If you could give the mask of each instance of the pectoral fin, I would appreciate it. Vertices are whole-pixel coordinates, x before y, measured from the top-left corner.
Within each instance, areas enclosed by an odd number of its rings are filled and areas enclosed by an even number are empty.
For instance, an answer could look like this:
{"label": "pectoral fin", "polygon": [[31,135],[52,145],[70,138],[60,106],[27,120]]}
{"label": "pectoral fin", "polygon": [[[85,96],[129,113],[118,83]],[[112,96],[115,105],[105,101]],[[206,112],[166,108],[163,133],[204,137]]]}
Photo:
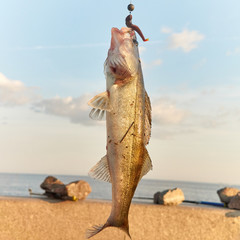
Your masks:
{"label": "pectoral fin", "polygon": [[93,178],[104,181],[112,183],[111,182],[111,178],[108,163],[106,154],[95,166],[91,168],[88,174]]}
{"label": "pectoral fin", "polygon": [[102,93],[97,95],[91,99],[88,103],[89,106],[93,107],[89,115],[90,117],[91,118],[95,120],[102,120],[104,116],[106,110],[107,111],[111,111],[109,100],[108,92],[104,92]]}
{"label": "pectoral fin", "polygon": [[152,170],[152,162],[148,153],[147,149],[145,147],[144,152],[144,161],[142,171],[140,178],[140,179],[145,175],[151,170]]}

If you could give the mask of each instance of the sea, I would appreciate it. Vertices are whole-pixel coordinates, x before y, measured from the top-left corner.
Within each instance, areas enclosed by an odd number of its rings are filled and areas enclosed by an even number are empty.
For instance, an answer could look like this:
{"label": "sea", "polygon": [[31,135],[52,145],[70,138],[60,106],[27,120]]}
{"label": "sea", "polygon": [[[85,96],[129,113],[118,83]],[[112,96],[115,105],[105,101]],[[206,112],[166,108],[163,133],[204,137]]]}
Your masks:
{"label": "sea", "polygon": [[[240,189],[240,185],[229,185],[221,183],[218,184],[193,182],[177,181],[161,180],[145,179],[143,178],[140,182],[137,188],[134,196],[133,201],[137,201],[152,202],[152,199],[155,193],[159,191],[163,191],[169,189],[178,188],[182,189],[186,200],[193,201],[197,201],[220,202],[219,198],[217,194],[217,190],[226,187],[234,187]],[[40,185],[48,175],[46,174],[30,174],[8,173],[0,173],[0,196],[30,197],[29,190],[30,188],[33,193],[42,194],[45,192],[40,188]],[[111,200],[111,184],[93,179],[87,176],[63,175],[53,175],[60,180],[65,184],[72,182],[72,181],[83,180],[89,183],[91,187],[92,191],[88,196],[87,199]]]}

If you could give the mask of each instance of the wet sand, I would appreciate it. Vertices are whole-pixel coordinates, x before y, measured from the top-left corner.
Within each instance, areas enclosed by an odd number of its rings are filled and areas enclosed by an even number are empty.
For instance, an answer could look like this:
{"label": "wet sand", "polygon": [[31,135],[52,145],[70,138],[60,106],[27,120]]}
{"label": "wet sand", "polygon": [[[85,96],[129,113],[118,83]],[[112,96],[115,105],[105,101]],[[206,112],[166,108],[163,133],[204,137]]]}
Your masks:
{"label": "wet sand", "polygon": [[[95,224],[103,224],[108,217],[111,209],[111,202],[95,200],[88,200],[76,202],[65,201],[61,202],[54,200],[31,198],[18,198],[0,197],[0,240],[61,240],[81,240],[85,239],[85,230]],[[132,203],[130,210],[129,221],[132,240],[240,240],[240,211],[214,207],[208,207],[193,205],[183,205],[172,207],[143,203]],[[94,240],[121,240],[128,239],[122,232],[115,228],[108,228],[91,239]]]}

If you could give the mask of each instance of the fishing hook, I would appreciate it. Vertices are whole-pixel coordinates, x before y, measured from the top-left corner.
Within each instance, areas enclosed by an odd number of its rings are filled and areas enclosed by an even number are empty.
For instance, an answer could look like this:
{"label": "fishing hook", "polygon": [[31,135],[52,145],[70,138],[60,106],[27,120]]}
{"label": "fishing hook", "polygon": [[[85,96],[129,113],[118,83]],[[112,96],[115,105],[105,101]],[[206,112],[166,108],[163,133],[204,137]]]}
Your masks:
{"label": "fishing hook", "polygon": [[129,4],[128,7],[129,12],[130,10],[130,14],[126,17],[125,22],[126,22],[126,26],[137,32],[145,43],[146,41],[150,40],[147,38],[146,40],[142,32],[138,26],[133,24],[132,23],[132,18],[131,11],[135,10],[134,9],[134,5],[133,4]]}

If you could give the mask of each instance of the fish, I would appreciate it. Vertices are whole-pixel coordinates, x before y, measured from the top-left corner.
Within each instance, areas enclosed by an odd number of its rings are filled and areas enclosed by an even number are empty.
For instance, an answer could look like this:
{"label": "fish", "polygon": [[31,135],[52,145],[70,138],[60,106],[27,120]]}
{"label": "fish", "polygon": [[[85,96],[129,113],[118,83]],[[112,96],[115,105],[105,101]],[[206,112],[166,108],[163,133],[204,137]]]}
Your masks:
{"label": "fish", "polygon": [[128,217],[129,210],[134,193],[141,178],[152,169],[152,162],[146,147],[149,142],[151,134],[151,106],[150,99],[145,89],[136,35],[132,28],[124,27],[120,29],[116,28],[112,28],[111,33],[111,44],[109,49],[107,58],[104,64],[104,71],[106,79],[106,91],[95,96],[87,103],[93,108],[89,114],[92,119],[101,120],[106,114],[106,125],[107,133],[106,138],[107,142],[106,147],[106,155],[89,171],[89,175],[94,178],[112,183],[112,206],[111,213],[105,224],[100,225],[96,225],[86,231],[86,238],[90,238],[97,234],[107,227],[116,227],[124,231],[131,240]]}

